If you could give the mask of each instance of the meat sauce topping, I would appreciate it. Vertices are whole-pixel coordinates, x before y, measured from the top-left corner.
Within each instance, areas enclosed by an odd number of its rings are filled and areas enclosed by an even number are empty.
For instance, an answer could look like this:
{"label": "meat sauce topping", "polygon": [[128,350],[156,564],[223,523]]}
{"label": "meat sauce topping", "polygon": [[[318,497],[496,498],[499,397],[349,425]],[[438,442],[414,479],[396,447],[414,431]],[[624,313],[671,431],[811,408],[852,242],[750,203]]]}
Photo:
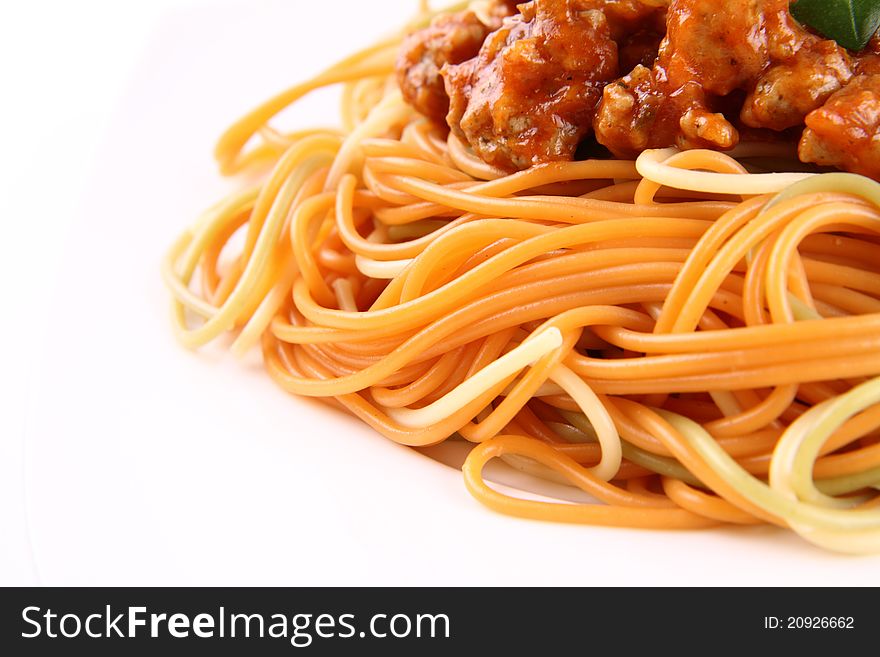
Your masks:
{"label": "meat sauce topping", "polygon": [[508,169],[523,169],[541,162],[572,159],[577,146],[590,131],[594,115],[605,85],[619,75],[618,54],[611,23],[595,2],[560,2],[553,0],[535,0],[520,6],[521,13],[505,22],[500,29],[488,36],[477,57],[461,64],[447,66],[442,70],[451,107],[446,120],[454,133],[469,144],[482,159],[491,164]]}
{"label": "meat sauce topping", "polygon": [[517,14],[516,2],[511,1],[491,0],[482,7],[482,19],[473,11],[438,15],[428,27],[409,36],[404,42],[397,60],[398,81],[403,97],[421,114],[439,123],[445,122],[449,107],[449,98],[446,93],[441,71],[445,64],[458,64],[471,59],[478,54],[487,36],[502,25],[503,18]]}
{"label": "meat sauce topping", "polygon": [[591,134],[617,157],[632,157],[644,149],[666,147],[732,149],[745,134],[788,139],[802,129],[798,152],[802,161],[832,166],[880,179],[880,35],[875,35],[864,52],[854,53],[805,29],[789,15],[789,0],[672,0],[667,3],[632,0],[536,0],[521,4],[499,0],[488,0],[480,13],[482,20],[472,11],[442,16],[406,40],[397,65],[403,97],[428,118],[445,124],[485,162],[509,170],[520,170],[543,162],[573,160],[578,145]]}

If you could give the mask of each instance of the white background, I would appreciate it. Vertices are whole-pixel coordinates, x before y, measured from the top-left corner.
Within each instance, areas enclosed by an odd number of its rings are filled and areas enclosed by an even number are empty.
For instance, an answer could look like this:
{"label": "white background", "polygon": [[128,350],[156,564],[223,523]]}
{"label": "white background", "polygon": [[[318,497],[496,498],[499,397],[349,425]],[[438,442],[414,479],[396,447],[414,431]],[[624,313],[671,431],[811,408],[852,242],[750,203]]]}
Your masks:
{"label": "white background", "polygon": [[[252,362],[238,363],[217,349],[195,356],[177,348],[169,336],[166,299],[157,275],[161,250],[198,211],[231,187],[217,178],[210,155],[213,140],[227,123],[255,103],[379,36],[405,17],[416,0],[308,2],[297,0],[254,2],[108,2],[83,1],[0,4],[0,211],[4,229],[0,265],[0,349],[0,584],[740,584],[878,584],[880,561],[827,555],[786,534],[770,529],[692,533],[656,533],[548,525],[496,516],[469,498],[457,473],[377,437],[350,420],[280,393]],[[302,123],[329,122],[330,97],[320,97],[292,118]]]}
{"label": "white background", "polygon": [[170,8],[183,3],[166,0],[147,2],[90,1],[73,3],[60,1],[0,3],[0,79],[4,88],[0,111],[0,214],[4,231],[0,273],[3,303],[0,349],[0,521],[0,583],[7,585],[36,584],[37,576],[26,530],[23,465],[25,413],[29,387],[35,377],[35,356],[44,337],[48,303],[71,222],[82,205],[104,135],[153,30]]}

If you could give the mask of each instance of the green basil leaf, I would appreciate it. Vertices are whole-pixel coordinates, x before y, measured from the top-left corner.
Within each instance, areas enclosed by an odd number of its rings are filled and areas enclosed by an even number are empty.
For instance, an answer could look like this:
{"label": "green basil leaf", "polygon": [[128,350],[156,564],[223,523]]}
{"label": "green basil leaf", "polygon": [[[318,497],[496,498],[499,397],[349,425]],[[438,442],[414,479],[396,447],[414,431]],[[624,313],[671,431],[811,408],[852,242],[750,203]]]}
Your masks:
{"label": "green basil leaf", "polygon": [[880,26],[880,0],[797,0],[790,8],[791,14],[796,20],[849,49],[857,51],[863,49]]}

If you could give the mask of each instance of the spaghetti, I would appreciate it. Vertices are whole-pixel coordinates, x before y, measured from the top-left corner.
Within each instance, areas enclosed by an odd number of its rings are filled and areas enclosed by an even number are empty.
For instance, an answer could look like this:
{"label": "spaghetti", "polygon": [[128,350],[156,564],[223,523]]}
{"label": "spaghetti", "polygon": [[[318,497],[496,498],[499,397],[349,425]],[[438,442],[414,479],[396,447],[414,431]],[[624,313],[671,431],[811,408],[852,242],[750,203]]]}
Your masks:
{"label": "spaghetti", "polygon": [[[175,330],[183,344],[196,348],[232,331],[238,355],[259,344],[270,376],[290,393],[327,399],[401,445],[424,446],[455,438],[474,443],[463,469],[467,489],[486,506],[512,515],[556,521],[648,528],[689,528],[766,523],[787,527],[819,546],[843,552],[880,552],[880,185],[855,174],[765,173],[756,158],[787,157],[778,147],[746,145],[729,155],[708,151],[646,151],[637,161],[595,160],[541,165],[510,175],[481,162],[458,140],[417,115],[402,101],[392,78],[399,37],[387,39],[266,102],[227,130],[215,153],[224,175],[269,167],[261,183],[214,206],[174,243],[164,263],[164,277],[172,293]],[[493,458],[506,458],[544,477],[562,479],[598,499],[598,504],[549,503],[509,497],[486,485],[481,470]],[[313,130],[282,134],[267,124],[277,113],[314,89],[343,84],[342,130]]]}

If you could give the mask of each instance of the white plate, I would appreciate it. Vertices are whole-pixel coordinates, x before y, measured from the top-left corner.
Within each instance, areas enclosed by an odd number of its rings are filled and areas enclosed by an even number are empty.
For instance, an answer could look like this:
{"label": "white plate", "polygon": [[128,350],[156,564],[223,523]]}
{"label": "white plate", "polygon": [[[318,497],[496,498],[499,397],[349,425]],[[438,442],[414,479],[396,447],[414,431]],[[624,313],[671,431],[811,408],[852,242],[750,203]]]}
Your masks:
{"label": "white plate", "polygon": [[[233,184],[218,179],[210,155],[214,139],[230,120],[262,99],[388,31],[416,2],[363,2],[222,4],[178,14],[157,33],[109,137],[86,207],[73,232],[52,319],[60,329],[44,346],[41,383],[27,438],[27,496],[32,540],[42,581],[49,584],[548,584],[876,584],[880,569],[878,558],[853,559],[826,554],[785,532],[767,528],[697,532],[649,532],[546,524],[496,515],[476,503],[464,489],[460,473],[411,450],[390,443],[362,425],[315,402],[290,397],[273,385],[254,358],[242,364],[217,347],[194,354],[181,349],[171,337],[167,295],[159,280],[159,258],[178,231]],[[292,116],[301,125],[324,123],[336,110],[326,93]]]}

